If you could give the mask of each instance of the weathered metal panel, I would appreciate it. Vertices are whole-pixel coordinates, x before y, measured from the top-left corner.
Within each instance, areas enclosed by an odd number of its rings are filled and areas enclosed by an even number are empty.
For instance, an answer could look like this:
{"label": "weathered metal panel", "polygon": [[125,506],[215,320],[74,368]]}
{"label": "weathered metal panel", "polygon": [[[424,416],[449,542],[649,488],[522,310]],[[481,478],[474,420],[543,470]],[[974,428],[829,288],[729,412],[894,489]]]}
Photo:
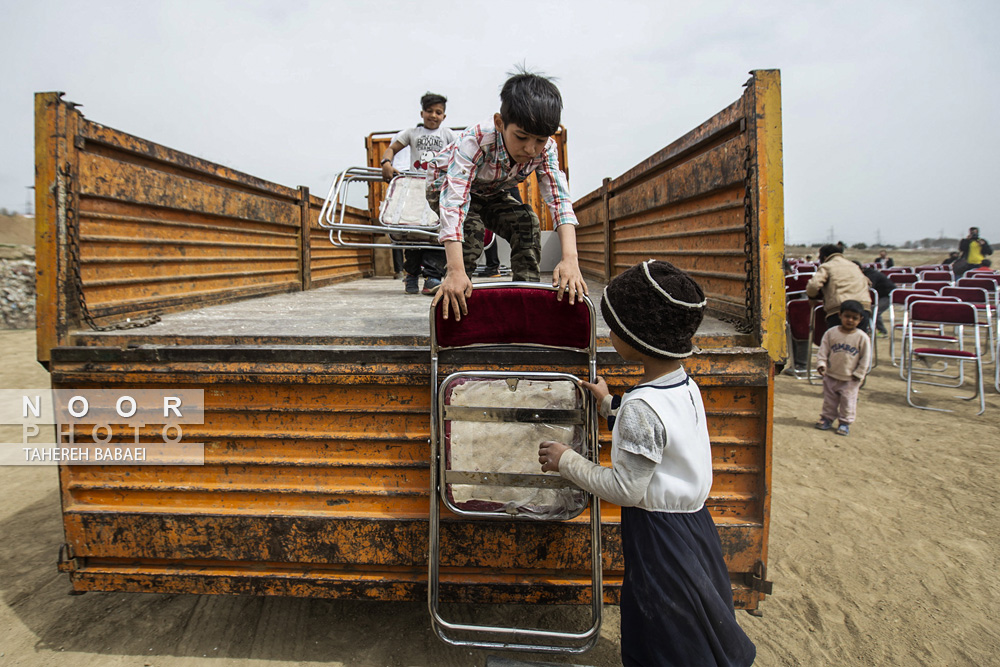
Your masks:
{"label": "weathered metal panel", "polygon": [[65,263],[66,245],[64,221],[59,220],[65,209],[62,177],[60,171],[68,160],[68,153],[72,147],[67,141],[67,135],[72,133],[67,127],[67,107],[60,99],[61,93],[40,93],[35,95],[35,242],[36,272],[36,324],[37,360],[43,363],[48,363],[50,350],[65,340],[68,314]]}
{"label": "weathered metal panel", "polygon": [[[609,261],[602,276],[594,258],[581,253],[581,267],[587,274],[606,279],[649,257],[669,261],[693,274],[705,290],[712,314],[743,322],[777,362],[784,360],[783,298],[774,290],[781,282],[781,260],[783,252],[783,207],[781,146],[780,77],[776,70],[754,71],[741,98],[681,138],[575,203],[577,209],[589,212],[580,233],[594,235],[596,225],[603,224],[609,233],[604,246]],[[599,201],[607,199],[606,213],[602,216]]]}
{"label": "weathered metal panel", "polygon": [[[84,298],[90,314],[99,324],[281,292],[372,274],[371,251],[335,250],[314,229],[303,230],[304,221],[317,205],[306,191],[274,184],[89,121],[55,92],[36,95],[36,172],[39,300],[39,360],[46,361],[51,347],[66,343],[69,332],[82,324],[81,300],[73,277],[78,265]],[[71,252],[73,238],[79,239],[79,253]],[[368,218],[353,210],[351,216]]]}
{"label": "weathered metal panel", "polygon": [[[339,596],[353,594],[382,599],[414,599],[424,594],[429,476],[429,369],[426,350],[398,350],[393,362],[376,346],[354,352],[352,362],[273,362],[265,349],[256,353],[260,361],[220,362],[212,349],[175,349],[177,359],[141,365],[133,357],[153,352],[66,347],[55,351],[53,378],[57,386],[127,388],[133,386],[205,387],[205,424],[186,428],[186,437],[206,443],[206,465],[187,467],[62,467],[65,534],[77,564],[72,578],[77,589],[186,590],[193,592],[267,592]],[[735,581],[759,559],[763,532],[759,480],[763,467],[768,360],[762,349],[706,352],[688,364],[702,386],[709,415],[716,479],[708,504],[716,518]],[[588,529],[585,516],[563,523],[445,520],[443,551],[444,576],[452,599],[510,600],[530,590],[527,600],[586,602]],[[607,600],[616,602],[622,567],[618,507],[603,504]],[[639,368],[619,364],[606,373],[612,388],[620,390],[637,382]],[[603,460],[610,465],[610,433],[602,426]],[[586,369],[573,365],[558,368],[579,374]],[[285,588],[282,577],[295,581],[296,588]],[[496,572],[517,573],[510,582]],[[737,600],[750,599],[737,585]],[[447,365],[442,374],[467,367]]]}
{"label": "weathered metal panel", "polygon": [[[309,220],[310,261],[311,287],[320,287],[330,284],[374,275],[374,256],[371,248],[339,248],[332,245],[330,238],[330,230],[321,228],[319,224],[319,215],[323,205],[323,200],[317,197],[311,197],[308,210]],[[350,224],[368,224],[372,221],[364,210],[353,207],[347,207],[344,220]],[[363,238],[358,235],[345,234],[344,239],[350,241],[370,241],[371,237]]]}

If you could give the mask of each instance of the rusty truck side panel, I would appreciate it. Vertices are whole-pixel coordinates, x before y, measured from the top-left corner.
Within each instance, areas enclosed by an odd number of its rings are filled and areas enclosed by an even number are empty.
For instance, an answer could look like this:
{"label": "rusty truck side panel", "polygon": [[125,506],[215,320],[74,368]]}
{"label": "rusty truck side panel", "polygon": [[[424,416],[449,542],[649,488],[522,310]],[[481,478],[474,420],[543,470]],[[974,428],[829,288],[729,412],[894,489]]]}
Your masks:
{"label": "rusty truck side panel", "polygon": [[[294,189],[274,184],[92,122],[53,92],[36,95],[36,169],[44,186],[37,194],[36,249],[42,256],[37,305],[39,310],[39,361],[47,362],[51,347],[65,343],[68,330],[81,323],[83,302],[96,322],[105,323],[274,293],[301,290],[305,286],[372,275],[372,252],[324,247],[316,223],[320,203],[304,188]],[[359,219],[365,214],[353,209],[352,216]],[[73,266],[80,267],[78,285]]]}
{"label": "rusty truck side panel", "polygon": [[652,257],[666,259],[695,276],[706,291],[710,313],[740,320],[752,336],[752,342],[767,348],[776,362],[783,358],[783,287],[780,280],[783,249],[783,206],[781,145],[780,80],[778,71],[757,71],[747,84],[742,98],[616,179],[606,179],[602,187],[581,198],[575,205],[582,226],[578,232],[582,271],[605,281],[639,261]]}
{"label": "rusty truck side panel", "polygon": [[[240,273],[224,236],[235,223],[257,231],[258,246],[238,246],[239,258],[266,249],[277,258],[260,282],[239,281],[220,295],[198,289],[198,277],[162,274],[165,295],[144,293],[153,268],[137,267],[110,291],[96,261],[85,272],[84,288],[102,314],[162,312],[266,293],[312,289],[372,273],[371,252],[332,248],[316,220],[321,202],[305,190],[278,187],[92,124],[81,142],[74,124],[88,123],[54,95],[37,96],[39,199],[39,284],[40,290],[39,357],[49,361],[54,387],[205,389],[205,423],[186,432],[189,439],[205,442],[205,466],[60,466],[60,483],[66,544],[60,566],[77,590],[279,594],[384,599],[418,599],[426,593],[430,384],[427,333],[340,335],[318,323],[321,334],[265,334],[249,330],[186,336],[137,330],[108,335],[82,329],[72,288],[67,219],[87,217],[84,259],[120,258],[151,225],[157,234],[148,253],[166,253],[166,230],[195,239],[214,272]],[[709,420],[715,480],[707,503],[717,524],[738,607],[753,610],[764,599],[769,521],[775,320],[770,305],[779,295],[781,232],[780,96],[777,72],[755,72],[742,98],[689,134],[577,202],[581,263],[590,278],[605,279],[646,256],[664,257],[692,271],[706,287],[713,312],[741,325],[707,329],[695,339],[702,351],[684,364],[702,389]],[[465,601],[588,602],[588,514],[568,522],[468,521],[442,510],[442,599]],[[514,361],[535,369],[583,374],[586,363],[569,352],[456,355],[442,373],[474,368],[502,369]],[[616,603],[622,579],[619,507],[602,505],[605,600]],[[622,363],[603,338],[597,366],[618,393],[638,381],[639,368]],[[602,460],[610,465],[610,433],[601,426]],[[87,150],[88,178],[76,179],[81,150]],[[190,302],[184,301],[182,283],[192,289]],[[84,196],[59,194],[81,186]],[[159,194],[151,183],[176,190]]]}

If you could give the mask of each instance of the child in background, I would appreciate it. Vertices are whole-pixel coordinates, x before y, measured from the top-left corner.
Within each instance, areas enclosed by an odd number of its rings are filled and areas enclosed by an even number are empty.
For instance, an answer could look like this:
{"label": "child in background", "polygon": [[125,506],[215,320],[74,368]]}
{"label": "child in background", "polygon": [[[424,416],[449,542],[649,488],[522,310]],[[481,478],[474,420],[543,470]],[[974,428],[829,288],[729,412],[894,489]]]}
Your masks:
{"label": "child in background", "polygon": [[870,338],[859,327],[865,312],[861,303],[855,300],[847,300],[840,305],[840,325],[829,329],[824,333],[818,353],[817,372],[823,376],[824,399],[820,420],[815,425],[816,429],[827,430],[833,429],[833,420],[840,418],[836,434],[845,436],[849,435],[850,424],[855,420],[858,392],[868,370],[871,354]]}
{"label": "child in background", "polygon": [[[428,92],[421,97],[421,117],[423,122],[415,127],[404,130],[397,134],[383,154],[381,165],[384,180],[389,181],[399,173],[392,164],[395,154],[409,146],[411,163],[409,171],[426,171],[429,160],[457,137],[449,128],[440,126],[444,120],[447,100],[444,96]],[[406,249],[403,262],[405,293],[417,295],[419,278],[422,272],[425,277],[423,293],[431,296],[439,286],[444,275],[445,259],[444,250]]]}
{"label": "child in background", "polygon": [[669,263],[651,260],[624,271],[608,284],[601,302],[602,315],[611,329],[611,342],[624,360],[643,364],[642,382],[629,390],[617,405],[602,377],[595,384],[583,383],[595,396],[605,417],[615,414],[612,430],[612,469],[596,465],[559,442],[542,442],[538,452],[543,471],[556,471],[583,489],[622,507],[621,528],[625,567],[621,598],[621,653],[624,666],[695,665],[750,665],[755,658],[755,647],[736,622],[730,580],[714,521],[705,505],[712,483],[712,455],[703,402],[698,386],[687,375],[680,360],[693,354],[693,337],[702,320],[706,303],[703,291],[692,278]]}

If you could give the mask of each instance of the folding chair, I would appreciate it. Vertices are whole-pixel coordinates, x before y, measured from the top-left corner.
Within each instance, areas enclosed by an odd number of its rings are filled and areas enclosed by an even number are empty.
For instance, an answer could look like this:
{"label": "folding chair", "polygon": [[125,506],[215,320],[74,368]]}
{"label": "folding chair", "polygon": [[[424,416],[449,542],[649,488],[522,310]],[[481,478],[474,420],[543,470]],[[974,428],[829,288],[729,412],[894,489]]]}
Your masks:
{"label": "folding chair", "polygon": [[951,286],[951,282],[943,281],[918,280],[911,285],[915,289],[927,289],[939,292],[944,287]]}
{"label": "folding chair", "polygon": [[964,277],[955,282],[955,287],[966,287],[983,289],[990,295],[992,303],[992,311],[995,317],[1000,307],[1000,276],[985,275],[981,277],[978,275],[975,277]]}
{"label": "folding chair", "polygon": [[[909,315],[911,304],[917,301],[938,302],[961,302],[958,298],[950,296],[913,294],[905,296],[904,305],[902,349],[900,357],[899,370],[900,379],[905,379],[906,375],[907,338],[906,333],[909,326]],[[915,328],[912,337],[921,341],[928,341],[936,343],[952,343],[957,344],[961,347],[963,343],[957,333],[952,335],[946,334],[942,326],[919,325]],[[948,366],[946,362],[941,369],[922,369],[916,372],[941,375],[947,370]],[[964,369],[960,368],[960,376],[952,379],[959,379]]]}
{"label": "folding chair", "polygon": [[811,371],[812,345],[819,347],[822,342],[823,335],[825,334],[827,327],[825,310],[823,304],[818,304],[813,310],[810,319],[810,328],[809,332],[810,350],[807,360],[807,378],[810,384],[816,384],[812,381],[820,377],[819,375],[814,376]]}
{"label": "folding chair", "polygon": [[935,270],[926,270],[919,273],[921,281],[943,281],[954,285],[954,274],[950,269],[944,270],[937,269]]}
{"label": "folding chair", "polygon": [[808,282],[813,274],[797,274],[793,275],[785,276],[785,287],[786,293],[791,292],[799,292],[804,291]]}
{"label": "folding chair", "polygon": [[[985,412],[985,401],[983,389],[983,362],[981,353],[977,312],[973,305],[965,303],[915,301],[909,307],[909,326],[907,332],[908,350],[906,382],[907,401],[910,406],[922,409],[947,412],[953,411],[934,407],[918,405],[912,402],[913,384],[918,383],[942,386],[954,386],[923,380],[914,380],[913,363],[914,358],[950,359],[962,362],[974,361],[976,365],[976,390],[972,397],[956,396],[965,400],[980,399],[980,410],[975,414],[980,415]],[[915,325],[973,327],[975,351],[950,348],[918,348],[914,346],[913,330]],[[958,340],[964,340],[963,334],[959,333]]]}
{"label": "folding chair", "polygon": [[[791,298],[786,301],[786,336],[788,348],[788,356],[791,362],[786,372],[797,379],[808,378],[810,374],[812,352],[810,338],[811,325],[810,321],[815,307],[807,298]],[[805,292],[795,292],[790,294],[805,296]],[[803,365],[802,369],[797,367]]]}
{"label": "folding chair", "polygon": [[[896,306],[905,306],[905,298],[911,295],[916,294],[928,296],[933,296],[937,293],[932,290],[918,290],[902,287],[898,287],[890,293],[890,303],[888,308],[890,323],[888,328],[889,334],[890,356],[890,361],[893,365],[897,365],[897,358],[895,354],[895,334],[897,330],[901,333],[901,345],[905,334],[905,329],[903,324],[896,325]],[[905,311],[902,319],[905,319]],[[901,352],[900,359],[903,357]]]}
{"label": "folding chair", "polygon": [[[410,249],[442,249],[437,242],[439,224],[437,216],[427,204],[424,194],[426,175],[419,172],[403,172],[391,180],[382,203],[377,223],[373,224],[350,223],[346,221],[347,200],[350,187],[359,182],[368,184],[383,181],[382,169],[370,167],[350,167],[336,176],[320,211],[319,223],[322,228],[329,229],[331,243],[337,247]],[[345,234],[357,235],[361,234],[374,236],[371,241],[347,240]],[[390,243],[375,242],[374,235],[389,234]]]}
{"label": "folding chair", "polygon": [[911,273],[901,272],[902,273],[886,274],[889,279],[895,284],[900,287],[907,286],[911,286],[919,280],[919,277],[915,274]]}
{"label": "folding chair", "polygon": [[868,335],[869,335],[872,352],[870,358],[869,371],[878,365],[878,355],[876,327],[879,297],[878,293],[874,288],[870,288],[869,293],[871,304],[869,327]]}
{"label": "folding chair", "polygon": [[985,315],[985,324],[987,328],[991,361],[996,363],[994,325],[996,312],[994,303],[986,289],[980,287],[960,286],[941,289],[941,295],[956,297],[962,302],[972,304],[978,312]]}
{"label": "folding chair", "polygon": [[[469,350],[474,348],[477,358],[520,349],[567,350],[587,363],[589,381],[596,381],[596,318],[592,302],[586,298],[571,306],[566,299],[557,301],[557,289],[535,283],[506,283],[502,285],[475,285],[469,308],[489,316],[443,319],[441,308],[431,307],[432,449],[430,503],[428,603],[435,633],[444,641],[454,645],[486,648],[578,653],[588,650],[598,640],[602,613],[602,580],[599,500],[555,474],[542,474],[536,452],[542,440],[561,440],[597,463],[597,408],[577,377],[563,373],[516,370],[454,372],[439,382],[439,364],[469,358]],[[455,515],[479,520],[548,521],[571,519],[590,507],[591,627],[579,632],[494,626],[446,621],[440,603],[441,503]]]}

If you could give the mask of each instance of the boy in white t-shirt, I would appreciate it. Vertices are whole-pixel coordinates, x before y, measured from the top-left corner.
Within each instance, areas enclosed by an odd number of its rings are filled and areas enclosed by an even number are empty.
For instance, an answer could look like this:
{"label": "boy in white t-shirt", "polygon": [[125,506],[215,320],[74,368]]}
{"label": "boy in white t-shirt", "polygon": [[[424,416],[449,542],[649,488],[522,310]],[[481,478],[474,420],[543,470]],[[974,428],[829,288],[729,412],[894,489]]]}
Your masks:
{"label": "boy in white t-shirt", "polygon": [[[422,123],[398,133],[382,156],[381,165],[384,180],[389,181],[400,172],[393,166],[393,156],[406,147],[410,148],[410,164],[408,169],[414,171],[426,171],[429,160],[446,146],[454,141],[456,136],[449,128],[441,126],[444,120],[447,100],[443,95],[427,92],[421,99],[421,113]],[[404,252],[405,292],[416,295],[421,272],[425,277],[423,294],[432,295],[441,282],[446,264],[444,250],[409,249]]]}

